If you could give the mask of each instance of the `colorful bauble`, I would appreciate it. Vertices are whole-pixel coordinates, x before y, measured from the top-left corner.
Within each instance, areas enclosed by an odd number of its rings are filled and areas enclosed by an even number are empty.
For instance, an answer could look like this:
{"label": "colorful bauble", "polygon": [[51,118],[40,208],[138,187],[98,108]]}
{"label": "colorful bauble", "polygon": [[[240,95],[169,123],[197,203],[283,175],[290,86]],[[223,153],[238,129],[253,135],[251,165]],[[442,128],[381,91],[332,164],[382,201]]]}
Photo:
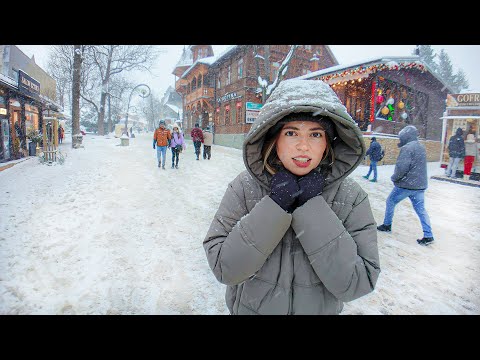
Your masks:
{"label": "colorful bauble", "polygon": [[401,100],[397,105],[399,109],[403,109],[405,105]]}
{"label": "colorful bauble", "polygon": [[389,111],[388,107],[384,106],[381,111],[381,112],[383,115],[387,115],[388,114],[390,110]]}

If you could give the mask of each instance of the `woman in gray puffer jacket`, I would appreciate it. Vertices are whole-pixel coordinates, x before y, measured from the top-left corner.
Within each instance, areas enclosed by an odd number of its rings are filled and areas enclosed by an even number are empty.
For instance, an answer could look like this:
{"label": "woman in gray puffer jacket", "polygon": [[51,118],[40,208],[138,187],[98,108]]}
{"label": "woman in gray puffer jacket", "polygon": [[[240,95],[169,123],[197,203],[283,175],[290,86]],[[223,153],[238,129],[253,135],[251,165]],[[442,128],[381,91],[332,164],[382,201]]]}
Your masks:
{"label": "woman in gray puffer jacket", "polygon": [[203,242],[209,264],[217,280],[227,285],[226,301],[230,314],[340,314],[344,302],[352,301],[373,291],[380,272],[376,226],[366,192],[353,180],[346,177],[361,163],[366,151],[361,132],[329,85],[320,81],[290,79],[280,83],[263,107],[243,142],[243,157],[247,170],[238,175],[229,185]]}

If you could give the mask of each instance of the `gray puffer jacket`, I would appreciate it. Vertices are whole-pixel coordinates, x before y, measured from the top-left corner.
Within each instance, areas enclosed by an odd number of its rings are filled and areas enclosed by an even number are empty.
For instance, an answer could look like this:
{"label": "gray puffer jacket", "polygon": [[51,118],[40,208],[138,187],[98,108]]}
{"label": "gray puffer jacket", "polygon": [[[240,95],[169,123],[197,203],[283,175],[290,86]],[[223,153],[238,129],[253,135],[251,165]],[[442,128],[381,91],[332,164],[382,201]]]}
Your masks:
{"label": "gray puffer jacket", "polygon": [[[209,264],[217,280],[227,285],[226,302],[231,314],[337,314],[341,312],[344,302],[352,301],[373,291],[380,272],[376,226],[366,192],[353,180],[347,177],[361,162],[366,151],[361,132],[329,86],[321,81],[292,79],[283,81],[271,95],[246,137],[243,146],[244,161],[247,170],[238,175],[229,185],[203,242]],[[323,193],[311,199],[292,213],[287,213],[268,196],[271,175],[263,169],[261,151],[266,132],[286,115],[293,112],[305,112],[330,116],[336,127],[337,137],[333,142],[335,161],[327,178]]]}
{"label": "gray puffer jacket", "polygon": [[398,146],[401,147],[399,155],[396,162],[394,173],[391,177],[392,181],[397,187],[414,190],[425,190],[428,186],[426,152],[426,151],[424,146],[418,141],[418,131],[415,126],[411,125],[407,126],[399,132],[399,137],[400,141]]}

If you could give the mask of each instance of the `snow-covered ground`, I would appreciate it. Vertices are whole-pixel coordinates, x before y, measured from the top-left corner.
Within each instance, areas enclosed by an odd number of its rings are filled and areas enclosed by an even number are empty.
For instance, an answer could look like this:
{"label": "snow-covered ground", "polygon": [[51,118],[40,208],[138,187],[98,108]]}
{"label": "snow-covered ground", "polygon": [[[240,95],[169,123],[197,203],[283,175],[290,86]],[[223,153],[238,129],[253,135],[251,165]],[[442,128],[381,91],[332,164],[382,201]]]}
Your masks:
{"label": "snow-covered ground", "polygon": [[[152,149],[151,134],[138,134],[128,147],[119,147],[120,139],[91,135],[84,136],[85,149],[72,150],[69,138],[59,147],[66,156],[64,165],[45,166],[33,158],[0,172],[0,314],[228,314],[224,301],[225,286],[217,282],[208,266],[202,242],[227,185],[244,168],[241,150],[213,145],[211,160],[196,161],[191,141],[180,159],[179,169],[159,169],[156,165],[156,150]],[[430,179],[426,197],[426,206],[432,222],[436,242],[428,247],[419,246],[415,240],[422,237],[421,227],[410,202],[406,200],[397,205],[391,234],[377,233],[382,272],[373,293],[345,305],[343,314],[480,314],[480,189]],[[379,183],[371,183],[362,178],[369,168],[361,165],[352,175],[368,192],[376,221],[382,224],[386,198],[392,188],[390,177],[395,166],[379,166]],[[429,175],[442,174],[439,163],[429,163]]]}

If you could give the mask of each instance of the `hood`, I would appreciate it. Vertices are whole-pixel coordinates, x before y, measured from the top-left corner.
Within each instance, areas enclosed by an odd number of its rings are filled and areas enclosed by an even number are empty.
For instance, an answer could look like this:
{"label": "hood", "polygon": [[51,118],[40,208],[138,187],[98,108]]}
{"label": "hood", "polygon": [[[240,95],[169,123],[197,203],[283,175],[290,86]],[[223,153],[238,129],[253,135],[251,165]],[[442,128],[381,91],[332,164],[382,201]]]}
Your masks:
{"label": "hood", "polygon": [[[243,142],[243,159],[248,172],[263,186],[268,189],[270,174],[263,169],[262,149],[266,133],[285,116],[291,113],[310,113],[314,115],[322,115],[330,118],[335,126],[337,136],[332,142],[332,147],[335,155],[335,159],[326,182],[326,186],[344,178],[354,170],[361,162],[365,154],[366,150],[361,131],[346,110],[335,93],[329,85],[319,80],[308,80],[290,79],[282,81],[272,93],[260,112]],[[323,160],[319,166],[324,165]]]}
{"label": "hood", "polygon": [[457,127],[456,134],[458,136],[462,136],[463,134],[463,129],[459,127],[458,129]]}
{"label": "hood", "polygon": [[398,147],[401,147],[410,142],[418,140],[418,131],[416,127],[411,125],[408,125],[400,131],[398,135],[400,140]]}

